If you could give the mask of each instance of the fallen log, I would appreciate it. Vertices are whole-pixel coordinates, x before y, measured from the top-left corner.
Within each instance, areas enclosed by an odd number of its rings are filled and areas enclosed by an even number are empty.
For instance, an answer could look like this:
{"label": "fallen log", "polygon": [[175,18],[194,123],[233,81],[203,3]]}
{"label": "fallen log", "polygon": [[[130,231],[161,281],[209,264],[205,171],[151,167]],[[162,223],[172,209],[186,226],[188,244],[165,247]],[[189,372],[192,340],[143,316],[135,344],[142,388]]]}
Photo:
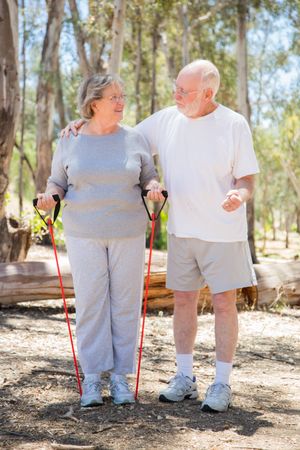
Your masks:
{"label": "fallen log", "polygon": [[[54,299],[60,299],[61,295],[55,261],[31,261],[0,264],[0,304],[8,305],[26,301]],[[238,290],[238,306],[242,307],[267,306],[273,306],[277,303],[285,303],[293,306],[300,305],[300,261],[288,261],[286,262],[274,262],[255,265],[255,270],[258,280],[258,287],[248,287]],[[165,287],[166,272],[164,266],[156,266],[151,274],[149,290],[148,305],[148,310],[166,310],[171,311],[173,307],[173,292]],[[73,283],[67,258],[60,258],[60,267],[63,279],[66,298],[74,297]],[[211,310],[211,296],[208,288],[205,287],[199,291],[198,311]]]}
{"label": "fallen log", "polygon": [[[0,304],[12,304],[25,301],[52,299],[56,299],[61,298],[61,294],[55,261],[24,261],[26,262],[0,263]],[[62,274],[65,294],[66,298],[74,297],[73,281],[69,265],[66,259],[60,262],[60,269]]]}

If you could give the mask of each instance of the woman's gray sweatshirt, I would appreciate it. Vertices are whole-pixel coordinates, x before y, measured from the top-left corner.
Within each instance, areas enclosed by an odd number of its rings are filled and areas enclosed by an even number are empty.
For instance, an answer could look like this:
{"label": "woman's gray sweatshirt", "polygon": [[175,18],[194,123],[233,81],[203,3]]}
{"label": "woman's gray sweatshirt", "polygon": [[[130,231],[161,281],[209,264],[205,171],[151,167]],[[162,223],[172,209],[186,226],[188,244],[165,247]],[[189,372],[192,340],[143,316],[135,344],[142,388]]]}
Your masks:
{"label": "woman's gray sweatshirt", "polygon": [[80,134],[76,137],[72,135],[68,138],[65,137],[59,140],[57,148],[53,158],[51,175],[48,181],[48,188],[61,188],[65,192],[63,214],[63,224],[66,235],[88,238],[114,238],[133,237],[145,233],[147,218],[141,198],[141,190],[157,175],[149,147],[141,135],[134,129],[122,126],[116,133],[101,136]]}

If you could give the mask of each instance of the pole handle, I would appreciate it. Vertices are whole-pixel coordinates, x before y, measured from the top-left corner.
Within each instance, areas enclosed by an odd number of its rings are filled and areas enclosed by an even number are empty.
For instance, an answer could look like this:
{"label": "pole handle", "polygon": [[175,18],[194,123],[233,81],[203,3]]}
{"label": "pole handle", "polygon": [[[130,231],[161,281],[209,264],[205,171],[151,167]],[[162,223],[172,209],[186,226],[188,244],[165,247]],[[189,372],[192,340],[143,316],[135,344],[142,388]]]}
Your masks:
{"label": "pole handle", "polygon": [[[142,192],[142,196],[145,197],[147,196],[148,192],[150,192],[150,189],[143,189]],[[166,190],[162,190],[161,193],[165,198],[168,198],[168,192]]]}
{"label": "pole handle", "polygon": [[[50,223],[54,224],[56,220],[59,213],[61,204],[59,195],[57,194],[52,195],[52,197],[56,203],[53,216],[53,221]],[[48,228],[48,224],[37,208],[38,198],[34,198],[33,201],[33,205],[36,211],[40,217],[41,219],[45,224]]]}
{"label": "pole handle", "polygon": [[151,190],[147,189],[143,189],[141,193],[142,199],[144,205],[148,216],[150,221],[154,220],[156,221],[159,217],[163,208],[164,208],[166,202],[168,197],[168,192],[165,190],[161,191],[161,192],[165,199],[164,200],[161,207],[156,216],[153,214],[152,213],[152,217],[150,213],[144,197],[146,197],[149,191]]}

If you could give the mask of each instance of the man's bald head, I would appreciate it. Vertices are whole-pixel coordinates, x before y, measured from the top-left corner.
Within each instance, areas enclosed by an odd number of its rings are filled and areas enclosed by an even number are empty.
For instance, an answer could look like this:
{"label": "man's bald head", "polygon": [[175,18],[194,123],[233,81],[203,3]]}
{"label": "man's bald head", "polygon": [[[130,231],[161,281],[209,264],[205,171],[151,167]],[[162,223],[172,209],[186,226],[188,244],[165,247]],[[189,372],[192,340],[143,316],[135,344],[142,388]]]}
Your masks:
{"label": "man's bald head", "polygon": [[211,62],[207,60],[203,60],[199,59],[192,62],[185,66],[180,72],[180,73],[188,76],[199,77],[199,83],[201,86],[201,88],[211,88],[213,92],[213,98],[215,97],[218,91],[220,84],[220,75],[218,70],[216,66]]}

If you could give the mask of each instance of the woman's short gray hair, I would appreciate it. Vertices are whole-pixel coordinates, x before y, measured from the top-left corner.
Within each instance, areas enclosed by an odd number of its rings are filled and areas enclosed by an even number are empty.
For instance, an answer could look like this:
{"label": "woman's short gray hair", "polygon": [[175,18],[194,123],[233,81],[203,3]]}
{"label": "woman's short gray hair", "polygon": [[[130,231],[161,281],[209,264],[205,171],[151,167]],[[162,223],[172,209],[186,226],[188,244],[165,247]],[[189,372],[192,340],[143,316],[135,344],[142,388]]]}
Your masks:
{"label": "woman's short gray hair", "polygon": [[116,83],[123,85],[121,78],[117,75],[113,74],[94,74],[85,79],[81,84],[79,89],[78,100],[78,105],[79,111],[82,117],[86,119],[90,119],[94,114],[92,107],[92,103],[96,100],[103,98],[103,93],[106,88],[111,85]]}

